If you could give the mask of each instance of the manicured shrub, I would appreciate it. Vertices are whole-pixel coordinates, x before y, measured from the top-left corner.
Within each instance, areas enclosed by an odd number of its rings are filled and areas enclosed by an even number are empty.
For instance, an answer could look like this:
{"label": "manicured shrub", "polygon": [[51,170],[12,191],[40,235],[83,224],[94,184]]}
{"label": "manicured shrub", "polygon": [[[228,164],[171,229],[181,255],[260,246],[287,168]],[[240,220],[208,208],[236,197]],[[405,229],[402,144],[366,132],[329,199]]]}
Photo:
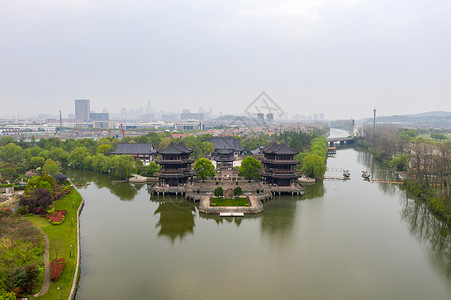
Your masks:
{"label": "manicured shrub", "polygon": [[214,195],[218,197],[219,196],[223,196],[224,192],[222,187],[217,187],[214,191]]}
{"label": "manicured shrub", "polygon": [[239,186],[237,186],[234,190],[234,194],[235,196],[239,196],[243,194],[242,188]]}
{"label": "manicured shrub", "polygon": [[66,210],[62,210],[56,211],[56,210],[51,214],[46,215],[46,218],[48,218],[51,224],[52,223],[54,225],[58,225],[62,223],[64,221],[65,217],[65,215],[67,212]]}
{"label": "manicured shrub", "polygon": [[50,272],[51,280],[54,281],[58,280],[65,265],[65,259],[63,258],[56,258],[58,259],[53,259],[50,264]]}

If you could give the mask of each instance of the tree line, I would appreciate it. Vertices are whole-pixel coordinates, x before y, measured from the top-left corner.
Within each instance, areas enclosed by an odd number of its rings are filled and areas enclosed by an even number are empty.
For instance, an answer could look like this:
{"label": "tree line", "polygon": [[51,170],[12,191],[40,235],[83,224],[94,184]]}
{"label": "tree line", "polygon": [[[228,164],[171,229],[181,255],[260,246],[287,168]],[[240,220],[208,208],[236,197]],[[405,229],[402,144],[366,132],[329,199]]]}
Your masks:
{"label": "tree line", "polygon": [[[418,136],[425,130],[404,129],[391,125],[379,126],[375,129],[372,127],[366,127],[362,129],[358,143],[369,148],[375,157],[387,163],[392,167],[399,171],[406,171],[409,178],[405,180],[406,187],[417,196],[424,199],[434,211],[442,216],[451,224],[451,190],[449,178],[451,170],[451,143],[443,133],[439,133],[429,132],[431,138],[435,138],[437,141],[428,140]],[[446,138],[442,138],[436,135],[442,135]]]}

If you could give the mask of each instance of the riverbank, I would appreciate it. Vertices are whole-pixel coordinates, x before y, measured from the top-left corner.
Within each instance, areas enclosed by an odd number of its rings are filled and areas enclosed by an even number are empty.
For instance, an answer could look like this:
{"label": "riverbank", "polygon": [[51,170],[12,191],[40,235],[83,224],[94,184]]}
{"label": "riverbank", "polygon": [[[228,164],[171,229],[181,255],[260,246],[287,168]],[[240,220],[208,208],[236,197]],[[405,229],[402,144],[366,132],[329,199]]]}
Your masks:
{"label": "riverbank", "polygon": [[35,299],[59,299],[62,295],[64,300],[68,298],[76,275],[77,263],[79,250],[77,236],[77,214],[82,200],[81,196],[73,186],[71,192],[68,196],[62,199],[54,201],[53,205],[56,210],[67,210],[64,222],[59,225],[52,225],[46,218],[36,215],[22,217],[31,222],[43,230],[49,239],[49,248],[50,260],[58,253],[58,258],[64,258],[66,263],[59,279],[55,282],[51,282],[47,293]]}
{"label": "riverbank", "polygon": [[[427,186],[422,182],[413,178],[409,177],[406,172],[398,172],[394,171],[403,182],[403,186],[417,198],[425,202],[431,211],[438,215],[442,219],[449,225],[451,225],[451,204],[450,199],[443,195],[443,191],[436,187],[431,186]],[[389,161],[383,157],[383,153],[370,146],[364,141],[358,141],[357,144],[360,147],[364,149],[372,154],[374,158],[380,161],[386,165],[388,165],[390,161]]]}

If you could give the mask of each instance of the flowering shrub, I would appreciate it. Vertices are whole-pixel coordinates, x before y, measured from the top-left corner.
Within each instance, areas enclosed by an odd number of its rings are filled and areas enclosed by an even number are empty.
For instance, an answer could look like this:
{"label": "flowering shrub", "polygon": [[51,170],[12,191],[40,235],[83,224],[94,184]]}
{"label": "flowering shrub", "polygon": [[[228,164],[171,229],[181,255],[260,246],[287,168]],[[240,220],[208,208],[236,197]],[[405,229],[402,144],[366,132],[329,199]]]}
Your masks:
{"label": "flowering shrub", "polygon": [[51,280],[54,281],[58,280],[65,265],[65,259],[63,258],[56,258],[58,259],[53,259],[50,264],[50,272]]}
{"label": "flowering shrub", "polygon": [[69,194],[70,194],[71,190],[71,186],[69,185],[64,185],[64,184],[56,187],[54,191],[54,196],[55,200],[58,200]]}
{"label": "flowering shrub", "polygon": [[55,210],[52,214],[47,214],[46,216],[49,220],[53,225],[57,225],[61,224],[64,220],[65,218],[65,214],[68,212],[65,210],[58,210],[60,211]]}

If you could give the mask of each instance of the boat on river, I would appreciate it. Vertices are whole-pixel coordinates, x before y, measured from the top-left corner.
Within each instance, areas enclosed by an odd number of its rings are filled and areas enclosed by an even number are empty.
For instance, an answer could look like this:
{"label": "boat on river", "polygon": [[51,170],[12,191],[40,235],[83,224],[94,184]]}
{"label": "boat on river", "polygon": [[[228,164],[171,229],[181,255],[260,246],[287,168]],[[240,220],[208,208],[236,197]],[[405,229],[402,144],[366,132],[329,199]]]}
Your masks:
{"label": "boat on river", "polygon": [[343,169],[343,175],[344,179],[349,179],[350,177],[350,171],[348,170]]}
{"label": "boat on river", "polygon": [[368,170],[364,170],[363,172],[362,170],[362,177],[365,179],[370,179],[371,175],[369,171]]}

